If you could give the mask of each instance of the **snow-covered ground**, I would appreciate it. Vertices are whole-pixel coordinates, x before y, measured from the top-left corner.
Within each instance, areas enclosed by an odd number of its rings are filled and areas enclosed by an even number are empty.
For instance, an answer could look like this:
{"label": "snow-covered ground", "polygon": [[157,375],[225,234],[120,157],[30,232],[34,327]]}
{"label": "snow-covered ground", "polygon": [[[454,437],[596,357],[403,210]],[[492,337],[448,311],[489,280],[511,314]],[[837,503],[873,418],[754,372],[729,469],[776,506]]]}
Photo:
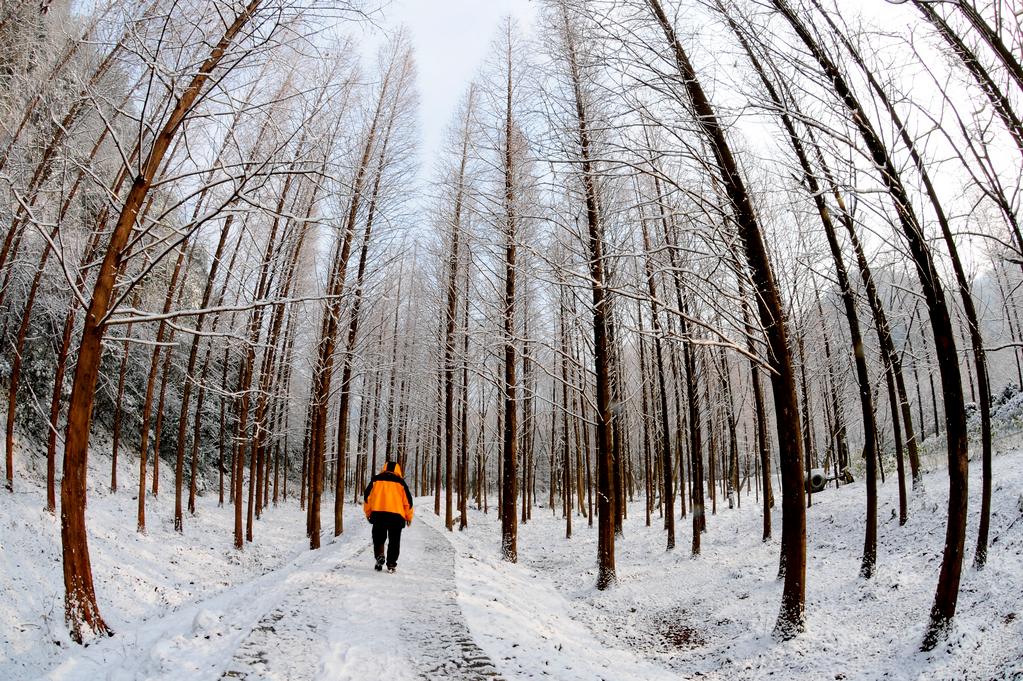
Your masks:
{"label": "snow-covered ground", "polygon": [[690,558],[691,521],[680,521],[676,550],[665,552],[665,535],[655,514],[652,528],[644,527],[643,505],[632,504],[624,535],[615,543],[619,586],[601,593],[594,588],[596,533],[576,517],[571,540],[564,539],[564,521],[540,510],[519,532],[519,565],[509,566],[497,559],[499,526],[496,516],[470,518],[473,533],[452,536],[459,551],[459,593],[470,626],[482,648],[501,663],[502,672],[513,678],[601,679],[627,681],[645,679],[880,679],[961,680],[1023,679],[1023,450],[996,457],[989,565],[981,572],[970,568],[979,508],[979,462],[971,468],[971,508],[966,557],[955,628],[947,644],[930,653],[918,652],[932,602],[944,540],[947,481],[944,469],[925,476],[923,487],[912,496],[909,523],[900,529],[896,516],[897,490],[892,480],[881,489],[877,575],[869,581],[859,577],[865,495],[862,482],[816,495],[808,515],[807,632],[790,642],[778,643],[771,636],[780,601],[781,583],[776,579],[779,541],[761,544],[761,515],[754,497],[743,497],[741,511],[721,507],[708,520],[700,558]]}
{"label": "snow-covered ground", "polygon": [[[305,554],[308,541],[304,535],[304,516],[295,502],[272,509],[265,522],[260,522],[255,531],[257,541],[239,553],[232,548],[233,516],[230,508],[217,509],[217,495],[198,497],[196,517],[185,515],[183,536],[173,530],[174,491],[171,467],[161,461],[161,491],[158,497],[147,496],[147,535],[136,532],[138,478],[137,458],[126,451],[119,464],[119,492],[109,492],[110,460],[106,455],[90,455],[87,517],[90,554],[101,613],[117,635],[103,645],[140,646],[149,644],[135,635],[141,623],[164,617],[172,618],[177,610],[257,579]],[[0,679],[35,679],[63,660],[75,659],[84,650],[70,640],[63,622],[63,588],[59,516],[44,511],[45,493],[38,469],[24,469],[25,456],[19,456],[14,494],[0,493]],[[95,449],[109,452],[109,441],[93,437]]]}
{"label": "snow-covered ground", "polygon": [[[89,511],[90,543],[101,610],[117,634],[84,648],[70,642],[64,629],[58,520],[43,511],[43,489],[21,476],[14,495],[0,495],[0,679],[429,679],[542,678],[563,680],[748,679],[1023,679],[1023,449],[1015,445],[995,459],[995,490],[989,566],[982,571],[965,568],[955,629],[947,644],[930,653],[918,652],[932,598],[944,536],[945,471],[932,472],[912,497],[909,523],[900,529],[894,515],[896,488],[891,481],[881,489],[878,574],[869,582],[858,577],[864,498],[862,483],[818,494],[808,516],[807,633],[783,644],[770,638],[782,588],[776,577],[778,543],[760,543],[760,509],[753,496],[743,497],[741,510],[722,508],[709,518],[701,558],[689,558],[690,520],[679,520],[678,549],[666,553],[658,518],[645,528],[641,503],[632,504],[624,535],[617,540],[618,586],[601,593],[594,588],[595,532],[577,515],[572,539],[564,539],[564,520],[540,508],[519,531],[519,564],[500,562],[497,515],[471,511],[469,531],[448,533],[432,512],[432,499],[419,499],[416,522],[405,532],[398,574],[373,572],[368,529],[355,505],[347,508],[347,532],[317,552],[307,551],[303,515],[294,501],[271,510],[257,523],[255,541],[239,554],[231,548],[232,515],[207,496],[181,536],[172,529],[173,490],[166,478],[160,498],[150,499],[148,535],[135,533],[134,458],[126,458],[119,494],[106,492],[109,459],[93,456]],[[971,562],[979,498],[979,463],[971,466],[971,507],[966,566]]]}

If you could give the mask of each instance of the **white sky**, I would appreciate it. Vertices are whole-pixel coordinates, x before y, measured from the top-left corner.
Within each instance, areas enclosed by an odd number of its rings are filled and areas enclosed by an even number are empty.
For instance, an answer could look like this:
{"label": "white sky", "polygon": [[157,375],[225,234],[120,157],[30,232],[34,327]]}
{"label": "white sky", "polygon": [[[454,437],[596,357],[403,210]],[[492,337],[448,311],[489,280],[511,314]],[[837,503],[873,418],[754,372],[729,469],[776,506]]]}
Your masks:
{"label": "white sky", "polygon": [[438,149],[443,142],[445,132],[470,81],[478,72],[502,17],[510,15],[517,19],[521,29],[528,32],[533,24],[537,7],[535,0],[393,0],[383,5],[383,27],[390,32],[404,25],[413,41],[418,71],[418,89],[420,97],[421,151],[424,171],[429,172]]}

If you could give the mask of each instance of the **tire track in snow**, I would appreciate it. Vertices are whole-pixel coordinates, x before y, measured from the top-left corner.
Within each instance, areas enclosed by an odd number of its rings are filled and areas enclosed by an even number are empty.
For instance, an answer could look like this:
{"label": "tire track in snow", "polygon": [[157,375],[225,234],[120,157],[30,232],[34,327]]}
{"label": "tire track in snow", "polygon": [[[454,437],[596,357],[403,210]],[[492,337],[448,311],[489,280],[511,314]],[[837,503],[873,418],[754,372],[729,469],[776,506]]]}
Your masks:
{"label": "tire track in snow", "polygon": [[238,647],[221,677],[221,681],[245,681],[310,678],[355,679],[374,678],[485,681],[501,678],[494,663],[473,640],[457,600],[454,563],[455,550],[443,534],[421,522],[403,533],[401,562],[397,574],[377,573],[372,568],[372,558],[369,545],[306,584],[263,615]]}
{"label": "tire track in snow", "polygon": [[241,642],[221,678],[222,681],[237,679],[247,680],[266,679],[313,678],[312,674],[319,666],[320,658],[318,651],[327,645],[326,633],[329,628],[328,612],[321,608],[309,608],[310,604],[328,602],[337,597],[330,590],[338,581],[339,573],[357,557],[367,553],[368,547],[357,552],[350,560],[338,564],[323,573],[323,579],[318,578],[284,599],[275,607],[264,615]]}
{"label": "tire track in snow", "polygon": [[422,676],[427,679],[463,679],[467,681],[481,681],[500,678],[496,667],[487,655],[473,640],[457,599],[454,562],[456,553],[452,545],[439,531],[420,524],[431,540],[426,543],[422,562],[424,567],[430,569],[440,588],[420,594],[409,607],[412,616],[406,624],[403,634],[420,642]]}

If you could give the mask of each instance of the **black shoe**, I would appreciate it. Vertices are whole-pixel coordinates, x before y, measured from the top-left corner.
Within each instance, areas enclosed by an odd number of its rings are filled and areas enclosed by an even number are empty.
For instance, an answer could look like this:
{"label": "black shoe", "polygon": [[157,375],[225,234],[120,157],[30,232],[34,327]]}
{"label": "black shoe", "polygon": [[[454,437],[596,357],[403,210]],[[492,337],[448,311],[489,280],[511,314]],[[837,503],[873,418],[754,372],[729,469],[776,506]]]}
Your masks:
{"label": "black shoe", "polygon": [[374,567],[375,571],[382,571],[385,560],[385,556],[379,556],[376,560]]}
{"label": "black shoe", "polygon": [[388,566],[387,569],[388,573],[392,573],[392,574],[396,572],[396,566]]}

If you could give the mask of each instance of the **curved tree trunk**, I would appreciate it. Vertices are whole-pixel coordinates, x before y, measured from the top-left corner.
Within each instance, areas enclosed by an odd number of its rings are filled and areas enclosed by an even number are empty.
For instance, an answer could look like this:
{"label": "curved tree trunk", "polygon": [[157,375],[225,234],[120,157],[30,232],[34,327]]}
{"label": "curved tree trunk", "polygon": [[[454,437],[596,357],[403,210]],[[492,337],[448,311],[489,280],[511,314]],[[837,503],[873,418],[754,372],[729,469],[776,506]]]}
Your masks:
{"label": "curved tree trunk", "polygon": [[[961,1],[953,4],[967,19],[980,36],[984,42],[997,56],[1019,90],[1023,93],[1023,64],[1018,53],[1013,53],[1012,49],[1006,45],[997,32],[988,24],[984,18],[970,2]],[[919,0],[915,0],[918,6],[922,4]]]}
{"label": "curved tree trunk", "polygon": [[928,308],[935,343],[944,400],[947,433],[950,488],[945,549],[931,617],[931,625],[923,643],[925,649],[932,649],[949,626],[955,613],[961,574],[966,520],[968,449],[963,394],[953,331],[943,288],[922,228],[895,164],[883,141],[864,114],[866,110],[862,107],[840,71],[792,9],[782,0],[772,0],[772,4],[791,26],[826,75],[836,94],[845,107],[880,172],[881,178],[894,202],[900,224],[918,274]]}
{"label": "curved tree trunk", "polygon": [[[877,514],[877,490],[876,477],[877,469],[876,428],[871,386],[855,299],[831,214],[825,201],[823,192],[792,118],[786,113],[789,109],[737,25],[730,21],[732,29],[747,54],[778,113],[803,172],[803,178],[811,195],[828,242],[849,329],[859,392],[864,435],[864,456],[866,463],[867,508],[863,556],[860,573],[865,579],[873,576],[876,558]],[[804,372],[804,400],[808,400]],[[801,357],[803,346],[801,337],[799,344]]]}
{"label": "curved tree trunk", "polygon": [[804,628],[806,540],[805,511],[802,501],[803,474],[799,416],[793,367],[780,295],[757,218],[736,161],[712,106],[659,0],[646,0],[664,34],[699,124],[712,149],[717,168],[742,240],[755,287],[760,320],[768,341],[768,361],[773,371],[771,377],[774,396],[783,492],[782,560],[785,570],[782,604],[775,630],[776,635],[784,639],[792,638]]}
{"label": "curved tree trunk", "polygon": [[65,589],[65,616],[73,639],[81,642],[83,625],[98,633],[110,633],[101,616],[95,597],[85,523],[86,476],[89,434],[100,360],[102,340],[119,263],[141,207],[163,162],[167,149],[227,51],[259,6],[261,0],[251,0],[236,16],[212,50],[208,59],[202,63],[177,101],[154,139],[150,150],[123,203],[120,215],[111,234],[87,311],[69,405],[64,460],[64,473],[61,486],[61,528]]}
{"label": "curved tree trunk", "polygon": [[[937,219],[956,279],[965,316],[976,370],[979,408],[981,419],[982,463],[982,495],[981,516],[974,564],[981,569],[986,563],[992,487],[991,481],[992,451],[991,401],[986,354],[980,329],[980,321],[973,298],[970,283],[959,255],[950,223],[917,145],[910,135],[905,124],[888,95],[869,69],[859,52],[822,9],[816,0],[812,0],[863,72],[876,96],[884,106],[896,128],[924,185],[926,194]],[[965,471],[962,480],[963,489],[960,512],[964,515],[967,507]],[[965,11],[983,23],[972,7]],[[950,460],[950,486],[955,482]]]}

